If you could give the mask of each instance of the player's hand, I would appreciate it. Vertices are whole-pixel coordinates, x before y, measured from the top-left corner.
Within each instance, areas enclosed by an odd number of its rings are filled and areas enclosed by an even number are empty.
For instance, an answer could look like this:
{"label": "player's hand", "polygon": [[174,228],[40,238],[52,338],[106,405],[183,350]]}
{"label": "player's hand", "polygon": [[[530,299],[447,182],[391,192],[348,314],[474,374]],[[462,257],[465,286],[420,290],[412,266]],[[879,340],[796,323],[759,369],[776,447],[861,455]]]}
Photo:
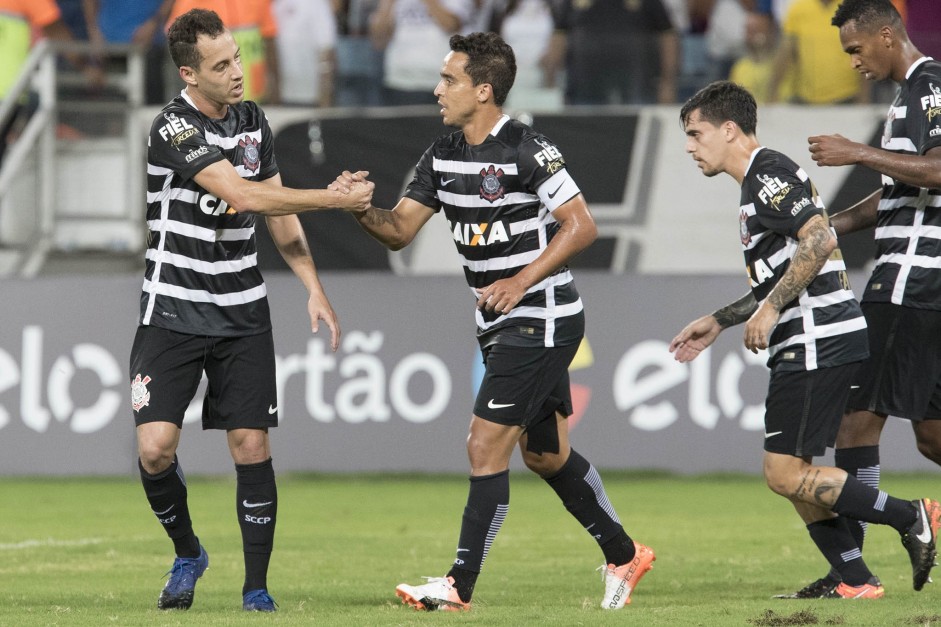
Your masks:
{"label": "player's hand", "polygon": [[855,164],[860,160],[862,145],[852,141],[838,134],[832,135],[813,136],[808,138],[809,149],[812,159],[820,166],[839,166]]}
{"label": "player's hand", "polygon": [[320,291],[315,291],[310,294],[308,302],[308,311],[311,321],[311,329],[313,333],[317,333],[319,329],[319,322],[322,320],[330,330],[331,334],[331,346],[334,353],[338,349],[341,332],[337,317],[324,293]]}
{"label": "player's hand", "polygon": [[510,277],[505,279],[501,279],[490,285],[476,290],[478,296],[477,307],[483,311],[500,314],[507,314],[522,300],[526,292],[526,286],[516,277]]}
{"label": "player's hand", "polygon": [[674,354],[674,358],[681,363],[686,363],[696,358],[700,353],[711,345],[721,332],[722,328],[714,316],[708,315],[691,322],[678,334],[674,337],[669,346],[669,351]]}
{"label": "player's hand", "polygon": [[744,341],[745,347],[755,353],[761,350],[768,348],[768,339],[773,328],[777,324],[780,314],[765,301],[745,324]]}
{"label": "player's hand", "polygon": [[331,183],[326,188],[332,191],[339,191],[343,193],[349,193],[354,182],[366,182],[369,172],[367,171],[358,171],[354,173],[345,170]]}
{"label": "player's hand", "polygon": [[352,212],[363,212],[370,208],[375,184],[370,181],[357,181],[350,184],[349,191],[345,193],[341,196],[341,200],[338,208]]}

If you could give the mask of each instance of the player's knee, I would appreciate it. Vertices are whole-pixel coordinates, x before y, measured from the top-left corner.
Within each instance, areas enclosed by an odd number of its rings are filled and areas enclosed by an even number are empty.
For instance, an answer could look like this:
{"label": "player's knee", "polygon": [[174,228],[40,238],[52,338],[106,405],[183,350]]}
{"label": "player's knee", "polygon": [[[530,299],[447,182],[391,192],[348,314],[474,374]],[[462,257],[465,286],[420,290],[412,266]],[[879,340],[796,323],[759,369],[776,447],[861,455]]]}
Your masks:
{"label": "player's knee", "polygon": [[936,438],[932,439],[922,438],[920,436],[917,440],[917,448],[922,455],[936,464],[941,465],[941,443]]}
{"label": "player's knee", "polygon": [[536,454],[528,451],[523,453],[523,460],[527,468],[531,471],[544,478],[555,474],[560,470],[561,466],[556,456],[544,454]]}
{"label": "player's knee", "polygon": [[168,468],[173,461],[175,454],[174,450],[165,448],[154,442],[140,442],[138,449],[141,464],[146,472],[150,474],[157,474]]}
{"label": "player's knee", "polygon": [[764,473],[767,486],[773,492],[782,496],[788,496],[791,492],[791,487],[794,482],[788,473],[784,473],[779,470],[765,466]]}

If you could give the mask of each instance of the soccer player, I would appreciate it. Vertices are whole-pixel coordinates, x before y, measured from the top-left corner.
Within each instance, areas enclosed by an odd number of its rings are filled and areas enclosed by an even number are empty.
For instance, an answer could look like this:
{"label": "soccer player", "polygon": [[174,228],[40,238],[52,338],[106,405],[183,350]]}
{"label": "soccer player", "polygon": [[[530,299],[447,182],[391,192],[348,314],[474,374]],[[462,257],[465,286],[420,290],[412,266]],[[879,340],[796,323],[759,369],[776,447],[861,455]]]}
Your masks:
{"label": "soccer player", "polygon": [[[871,353],[855,376],[846,411],[836,442],[835,464],[875,488],[880,476],[879,441],[888,415],[910,419],[920,453],[937,464],[941,464],[941,308],[941,96],[941,63],[922,55],[910,41],[897,10],[889,0],[846,0],[839,6],[832,20],[853,68],[869,80],[893,79],[901,88],[888,113],[880,149],[835,135],[809,137],[811,157],[821,166],[863,165],[882,173],[882,188],[851,208],[834,214],[831,222],[838,235],[875,226],[876,260],[862,300],[862,309],[868,324]],[[839,583],[835,572],[795,593],[803,598],[812,597]],[[861,548],[866,528],[856,523],[850,526]]]}
{"label": "soccer player", "polygon": [[752,352],[768,348],[771,375],[766,403],[763,469],[769,488],[792,502],[817,546],[841,577],[841,582],[826,593],[827,598],[881,598],[885,589],[864,562],[846,518],[890,525],[898,531],[911,560],[914,588],[920,591],[934,565],[940,506],[935,500],[904,501],[864,484],[842,469],[813,465],[813,458],[832,446],[859,363],[869,355],[865,319],[849,285],[842,256],[822,202],[805,171],[785,155],[760,145],[756,136],[757,106],[749,91],[731,82],[722,81],[709,84],[683,105],[680,116],[686,135],[686,149],[707,177],[726,172],[741,185],[739,213],[740,234],[751,290],[736,302],[691,322],[671,341],[670,350],[681,363],[693,360],[728,327],[745,322],[744,343]]}
{"label": "soccer player", "polygon": [[237,476],[236,511],[242,534],[245,566],[243,609],[275,611],[266,580],[277,514],[277,495],[267,430],[278,422],[273,341],[265,286],[256,263],[255,214],[264,216],[278,249],[309,292],[308,308],[313,332],[322,320],[330,330],[333,349],[337,348],[340,328],[320,282],[297,213],[317,208],[363,209],[370,204],[372,183],[356,183],[346,193],[328,190],[296,190],[282,187],[273,150],[273,138],[265,116],[254,102],[243,102],[243,77],[238,46],[215,12],[195,9],[174,20],[167,41],[186,88],[155,118],[149,138],[148,161],[147,225],[150,231],[139,323],[130,358],[131,394],[136,425],[142,483],[151,508],[173,543],[177,555],[158,601],[158,609],[188,609],[192,603],[196,581],[208,567],[208,557],[195,534],[188,509],[186,481],[176,456],[184,414],[204,371],[209,381],[202,414],[203,429],[225,429]]}
{"label": "soccer player", "polygon": [[[517,444],[527,467],[542,477],[554,489],[567,509],[597,541],[605,557],[603,609],[621,609],[655,558],[653,551],[628,537],[606,495],[599,474],[587,460],[570,447],[566,418],[572,411],[567,369],[584,335],[584,309],[567,263],[595,239],[596,227],[585,200],[568,171],[561,151],[549,140],[501,111],[516,74],[515,52],[495,32],[452,36],[435,92],[445,124],[460,129],[435,141],[418,162],[415,175],[394,210],[372,208],[351,211],[364,230],[394,251],[407,245],[435,212],[443,210],[464,266],[465,276],[476,306],[477,335],[486,370],[475,402],[467,445],[471,471],[469,491],[454,562],[446,575],[422,585],[399,584],[395,593],[416,610],[469,609],[476,579],[509,507],[509,460]],[[341,188],[362,179],[362,173],[346,173],[331,185]]]}

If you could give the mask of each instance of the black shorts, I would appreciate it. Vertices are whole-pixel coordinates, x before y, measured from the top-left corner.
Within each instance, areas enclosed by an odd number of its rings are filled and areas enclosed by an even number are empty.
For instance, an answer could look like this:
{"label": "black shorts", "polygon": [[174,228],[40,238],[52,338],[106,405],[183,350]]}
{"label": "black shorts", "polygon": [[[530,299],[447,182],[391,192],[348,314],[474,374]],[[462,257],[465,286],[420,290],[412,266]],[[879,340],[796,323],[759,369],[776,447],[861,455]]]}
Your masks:
{"label": "black shorts", "polygon": [[271,331],[256,335],[236,337],[214,337],[183,334],[144,324],[138,327],[130,357],[130,376],[132,407],[137,425],[156,421],[171,422],[181,428],[186,408],[195,395],[204,371],[207,377],[208,384],[203,402],[202,429],[270,428],[278,425],[275,356]]}
{"label": "black shorts", "polygon": [[910,308],[886,303],[863,303],[862,309],[867,320],[870,356],[862,365],[853,381],[847,409],[869,411],[885,416],[892,415],[915,421],[941,419],[941,311]]}
{"label": "black shorts", "polygon": [[555,418],[556,411],[567,417],[572,414],[572,407],[568,368],[579,347],[579,343],[558,347],[521,347],[497,343],[482,349],[485,371],[475,403],[474,414],[489,421],[504,425],[524,427],[528,433],[528,449],[535,452],[558,452],[558,437]]}
{"label": "black shorts", "polygon": [[792,455],[796,457],[817,456],[824,454],[827,448],[833,446],[845,408],[851,382],[859,366],[859,362],[808,371],[772,371],[766,403],[764,450],[773,453]]}

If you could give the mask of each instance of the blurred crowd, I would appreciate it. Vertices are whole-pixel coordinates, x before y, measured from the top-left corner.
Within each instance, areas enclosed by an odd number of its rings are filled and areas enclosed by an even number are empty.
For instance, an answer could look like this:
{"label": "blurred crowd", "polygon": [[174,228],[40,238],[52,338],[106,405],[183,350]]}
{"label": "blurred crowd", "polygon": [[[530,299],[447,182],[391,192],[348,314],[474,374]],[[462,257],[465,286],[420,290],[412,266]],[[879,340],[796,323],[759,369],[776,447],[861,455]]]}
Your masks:
{"label": "blurred crowd", "polygon": [[[40,36],[89,41],[93,50],[110,43],[139,45],[147,49],[147,103],[162,104],[179,89],[165,47],[165,30],[174,17],[196,6],[217,11],[240,43],[246,75],[246,97],[270,104],[313,106],[374,106],[435,103],[433,91],[450,34],[484,30],[498,31],[516,50],[519,70],[509,107],[552,109],[567,105],[680,103],[713,79],[729,78],[747,87],[760,102],[827,104],[879,101],[890,97],[864,83],[851,67],[830,19],[841,0],[134,0],[0,0],[0,20],[15,17],[32,28],[26,43]],[[941,2],[937,0],[893,0],[906,20],[907,29],[916,46],[927,55],[941,58]],[[94,54],[81,67],[93,81],[98,79],[87,68],[102,65]],[[16,74],[15,62],[4,71],[13,78],[0,82],[0,97]],[[15,44],[8,36],[0,44],[0,52]],[[6,59],[25,59],[22,52]]]}

